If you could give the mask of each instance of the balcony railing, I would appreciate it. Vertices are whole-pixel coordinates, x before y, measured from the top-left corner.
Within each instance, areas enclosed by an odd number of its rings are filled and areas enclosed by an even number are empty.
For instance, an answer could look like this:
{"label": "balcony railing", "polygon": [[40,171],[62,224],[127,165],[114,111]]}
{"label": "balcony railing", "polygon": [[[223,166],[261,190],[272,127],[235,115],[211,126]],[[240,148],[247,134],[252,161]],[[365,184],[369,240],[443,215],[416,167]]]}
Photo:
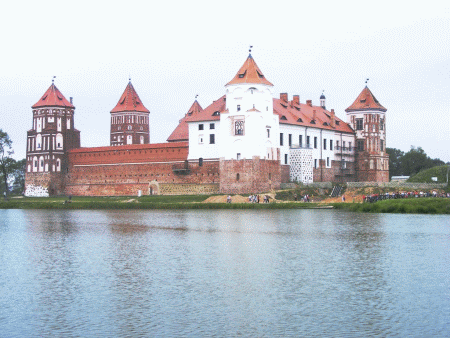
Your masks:
{"label": "balcony railing", "polygon": [[353,147],[347,147],[335,146],[335,151],[350,152],[352,152],[356,149]]}

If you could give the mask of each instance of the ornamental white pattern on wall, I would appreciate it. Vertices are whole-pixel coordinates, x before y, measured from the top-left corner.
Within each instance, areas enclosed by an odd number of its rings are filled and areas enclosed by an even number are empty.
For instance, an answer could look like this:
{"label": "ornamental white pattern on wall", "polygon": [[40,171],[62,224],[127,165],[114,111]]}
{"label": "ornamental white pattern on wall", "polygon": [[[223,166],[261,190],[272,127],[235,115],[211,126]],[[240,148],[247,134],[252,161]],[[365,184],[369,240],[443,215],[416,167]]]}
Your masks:
{"label": "ornamental white pattern on wall", "polygon": [[290,180],[293,182],[300,182],[304,184],[313,183],[313,165],[312,148],[290,148]]}

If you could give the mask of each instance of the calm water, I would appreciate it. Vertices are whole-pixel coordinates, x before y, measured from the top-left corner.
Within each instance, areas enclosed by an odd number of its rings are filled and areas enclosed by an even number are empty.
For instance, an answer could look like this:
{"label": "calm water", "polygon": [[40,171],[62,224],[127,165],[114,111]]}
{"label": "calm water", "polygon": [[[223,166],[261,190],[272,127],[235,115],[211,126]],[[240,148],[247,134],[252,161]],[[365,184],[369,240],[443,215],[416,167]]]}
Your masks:
{"label": "calm water", "polygon": [[450,216],[422,216],[356,214],[329,210],[259,211],[46,211],[0,210],[0,337],[212,337],[276,337],[297,336],[384,337],[389,336],[442,337],[450,335]]}

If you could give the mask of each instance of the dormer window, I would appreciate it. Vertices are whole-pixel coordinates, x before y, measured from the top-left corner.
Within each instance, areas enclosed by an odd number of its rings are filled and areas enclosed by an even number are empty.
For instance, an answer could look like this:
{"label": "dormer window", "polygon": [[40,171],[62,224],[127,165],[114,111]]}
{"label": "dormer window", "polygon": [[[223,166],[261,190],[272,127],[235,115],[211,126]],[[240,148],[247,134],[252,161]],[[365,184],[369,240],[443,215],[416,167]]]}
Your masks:
{"label": "dormer window", "polygon": [[264,78],[264,75],[257,70],[257,75],[258,73],[259,78]]}
{"label": "dormer window", "polygon": [[220,114],[220,112],[219,111],[215,111],[212,115],[213,116],[219,116]]}
{"label": "dormer window", "polygon": [[280,119],[281,120],[287,120],[286,116],[282,115]]}
{"label": "dormer window", "polygon": [[240,74],[239,73],[239,78],[244,78],[245,74],[246,74],[246,70],[244,73]]}
{"label": "dormer window", "polygon": [[300,118],[298,118],[297,121],[298,122],[302,123],[304,121]]}

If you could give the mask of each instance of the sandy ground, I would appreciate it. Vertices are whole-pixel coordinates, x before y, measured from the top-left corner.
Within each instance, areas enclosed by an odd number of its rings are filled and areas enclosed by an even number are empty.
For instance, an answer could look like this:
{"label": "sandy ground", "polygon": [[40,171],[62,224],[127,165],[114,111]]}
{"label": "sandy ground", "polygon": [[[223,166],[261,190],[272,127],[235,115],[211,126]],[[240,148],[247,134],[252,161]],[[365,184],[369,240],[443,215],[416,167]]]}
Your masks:
{"label": "sandy ground", "polygon": [[[227,198],[226,194],[222,196],[212,196],[202,202],[204,203],[226,203]],[[246,197],[239,195],[231,195],[231,202],[234,203],[250,203],[248,199],[248,197]],[[263,203],[264,199],[264,195],[266,195],[270,196],[270,202],[273,202],[275,194],[273,193],[270,193],[266,194],[260,194],[260,203]]]}

